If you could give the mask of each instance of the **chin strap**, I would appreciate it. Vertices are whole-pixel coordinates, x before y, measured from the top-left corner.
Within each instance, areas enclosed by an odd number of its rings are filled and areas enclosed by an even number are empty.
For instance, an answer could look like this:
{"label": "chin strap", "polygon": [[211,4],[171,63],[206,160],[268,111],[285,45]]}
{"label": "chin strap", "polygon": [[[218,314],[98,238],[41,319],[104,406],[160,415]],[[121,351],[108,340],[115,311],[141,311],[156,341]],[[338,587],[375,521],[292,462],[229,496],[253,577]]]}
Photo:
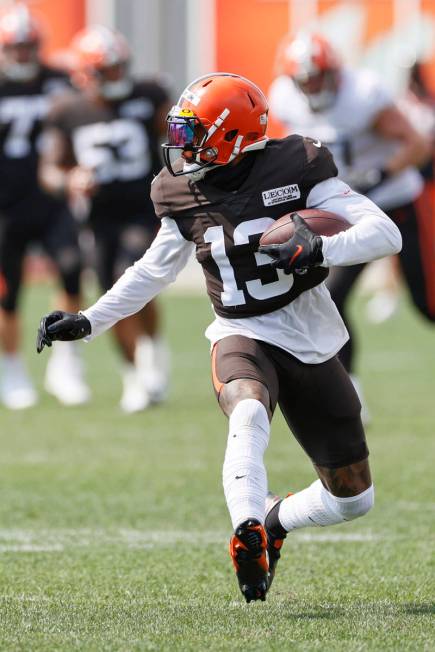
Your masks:
{"label": "chin strap", "polygon": [[234,160],[239,154],[248,152],[261,150],[265,148],[269,139],[266,137],[262,140],[248,145],[241,149],[240,146],[243,136],[239,136],[236,141],[233,151],[227,163],[223,164],[217,164],[213,165],[212,163],[206,166],[191,171],[193,172],[186,172],[189,166],[195,167],[195,164],[184,164],[184,169],[188,177],[194,181],[202,180],[207,173],[215,169],[224,167]]}
{"label": "chin strap", "polygon": [[[219,167],[223,167],[220,165],[214,165],[210,164],[212,165],[202,167],[198,169],[191,172],[186,172],[186,176],[194,181],[198,181],[203,179],[207,172]],[[192,167],[195,165],[191,163]]]}

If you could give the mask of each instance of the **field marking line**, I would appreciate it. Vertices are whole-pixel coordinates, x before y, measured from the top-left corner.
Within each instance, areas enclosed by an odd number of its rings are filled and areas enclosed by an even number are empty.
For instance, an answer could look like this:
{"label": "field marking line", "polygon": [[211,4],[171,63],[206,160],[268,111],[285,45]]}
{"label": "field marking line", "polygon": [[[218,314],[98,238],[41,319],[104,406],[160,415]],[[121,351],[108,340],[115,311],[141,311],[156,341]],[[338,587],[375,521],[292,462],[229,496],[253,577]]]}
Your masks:
{"label": "field marking line", "polygon": [[[0,529],[0,553],[61,552],[67,549],[108,546],[126,547],[130,549],[151,549],[163,546],[170,547],[185,543],[192,545],[225,545],[231,533],[220,531],[151,530],[140,530],[124,528],[114,529],[61,529],[26,530],[16,529]],[[291,533],[291,539],[296,542],[313,544],[322,543],[363,543],[378,542],[383,540],[404,539],[408,537],[375,533],[371,531],[359,532],[329,532],[319,528],[315,530],[296,532]]]}
{"label": "field marking line", "polygon": [[22,553],[23,552],[61,552],[65,550],[64,546],[60,544],[44,545],[45,544],[40,545],[28,544],[4,545],[0,544],[0,553],[18,552]]}

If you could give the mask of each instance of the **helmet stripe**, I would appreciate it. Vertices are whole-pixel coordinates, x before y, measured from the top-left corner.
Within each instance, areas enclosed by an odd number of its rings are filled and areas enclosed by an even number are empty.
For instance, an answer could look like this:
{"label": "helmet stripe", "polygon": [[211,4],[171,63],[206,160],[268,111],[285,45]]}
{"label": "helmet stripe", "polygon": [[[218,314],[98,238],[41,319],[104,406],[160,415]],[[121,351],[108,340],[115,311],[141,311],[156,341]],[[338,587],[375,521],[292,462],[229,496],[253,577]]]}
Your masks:
{"label": "helmet stripe", "polygon": [[216,131],[223,123],[230,113],[229,109],[225,108],[224,110],[218,117],[207,132],[207,139],[213,135]]}

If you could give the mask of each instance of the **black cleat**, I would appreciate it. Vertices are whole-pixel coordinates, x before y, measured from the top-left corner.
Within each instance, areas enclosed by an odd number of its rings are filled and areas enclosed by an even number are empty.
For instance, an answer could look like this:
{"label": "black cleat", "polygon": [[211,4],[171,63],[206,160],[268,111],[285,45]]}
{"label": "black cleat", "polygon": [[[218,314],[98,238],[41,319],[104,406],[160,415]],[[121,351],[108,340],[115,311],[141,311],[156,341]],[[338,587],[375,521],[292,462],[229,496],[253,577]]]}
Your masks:
{"label": "black cleat", "polygon": [[264,601],[268,587],[268,574],[269,568],[267,556],[267,540],[264,528],[256,519],[250,519],[241,524],[236,530],[230,541],[230,552],[236,572],[240,589],[247,603],[258,600]]}
{"label": "black cleat", "polygon": [[270,589],[275,575],[276,567],[281,555],[280,551],[286,537],[287,533],[281,525],[278,518],[279,507],[282,501],[280,497],[269,492],[266,497],[266,508],[265,527],[267,538],[267,549],[269,562],[268,585],[268,590]]}

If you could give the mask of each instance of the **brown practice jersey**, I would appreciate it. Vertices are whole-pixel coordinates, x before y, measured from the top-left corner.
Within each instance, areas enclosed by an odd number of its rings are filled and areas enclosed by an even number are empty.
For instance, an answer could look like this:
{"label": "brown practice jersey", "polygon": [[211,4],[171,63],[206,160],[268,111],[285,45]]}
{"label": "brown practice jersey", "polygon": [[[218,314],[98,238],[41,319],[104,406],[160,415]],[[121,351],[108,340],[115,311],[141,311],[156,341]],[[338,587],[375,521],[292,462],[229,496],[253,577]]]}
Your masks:
{"label": "brown practice jersey", "polygon": [[227,318],[251,317],[274,311],[288,304],[305,291],[319,284],[326,278],[328,270],[319,267],[300,274],[288,275],[272,268],[268,257],[256,251],[260,236],[276,219],[288,213],[305,208],[309,193],[317,183],[337,175],[337,169],[329,150],[316,141],[296,135],[284,139],[267,141],[265,149],[246,155],[256,157],[247,177],[237,190],[221,189],[207,182],[207,175],[200,181],[195,182],[186,176],[174,177],[164,168],[152,183],[151,194],[157,216],[174,218],[184,239],[195,243],[197,260],[202,266],[205,275],[208,293],[217,314]]}
{"label": "brown practice jersey", "polygon": [[154,214],[150,194],[150,185],[153,177],[161,169],[159,138],[155,125],[156,113],[168,100],[168,94],[163,86],[153,81],[135,82],[128,96],[119,101],[101,102],[84,94],[72,96],[53,109],[47,124],[61,131],[66,142],[63,164],[67,166],[79,165],[93,170],[99,188],[92,200],[90,217],[121,221],[125,217],[149,213]]}
{"label": "brown practice jersey", "polygon": [[0,208],[6,208],[15,203],[36,189],[38,184],[37,170],[38,165],[40,138],[43,122],[48,113],[53,96],[66,91],[69,86],[68,78],[64,73],[56,69],[42,65],[35,78],[27,82],[17,82],[0,76]]}

